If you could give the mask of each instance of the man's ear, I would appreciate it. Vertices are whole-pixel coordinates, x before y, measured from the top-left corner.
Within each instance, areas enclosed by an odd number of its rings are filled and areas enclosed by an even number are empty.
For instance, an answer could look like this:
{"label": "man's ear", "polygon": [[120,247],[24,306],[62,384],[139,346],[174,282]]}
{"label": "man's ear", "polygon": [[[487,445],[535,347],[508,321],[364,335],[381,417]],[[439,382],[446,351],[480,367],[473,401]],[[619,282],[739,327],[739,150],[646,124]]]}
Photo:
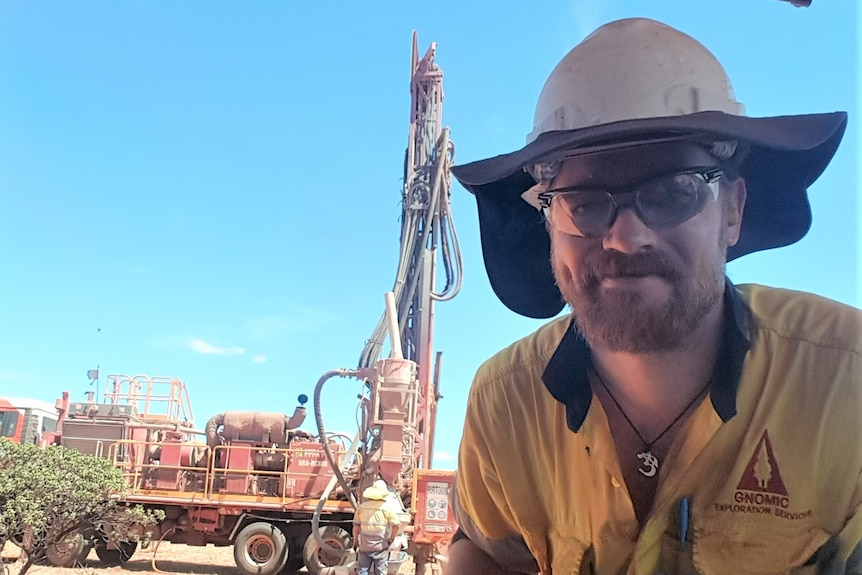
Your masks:
{"label": "man's ear", "polygon": [[724,200],[725,220],[725,233],[728,246],[734,246],[738,242],[740,233],[742,220],[747,196],[747,189],[744,179],[740,177],[731,183],[728,189],[723,192],[726,196]]}

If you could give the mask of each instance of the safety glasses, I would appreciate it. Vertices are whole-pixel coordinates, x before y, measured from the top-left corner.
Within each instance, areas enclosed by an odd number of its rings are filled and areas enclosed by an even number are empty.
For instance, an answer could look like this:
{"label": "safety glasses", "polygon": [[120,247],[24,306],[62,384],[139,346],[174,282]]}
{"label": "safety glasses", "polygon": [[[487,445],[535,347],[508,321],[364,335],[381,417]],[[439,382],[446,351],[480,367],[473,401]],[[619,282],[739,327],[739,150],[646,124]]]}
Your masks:
{"label": "safety glasses", "polygon": [[643,223],[653,229],[673,228],[703,211],[708,202],[717,200],[719,191],[719,180],[724,173],[720,167],[690,169],[653,179],[626,191],[612,192],[606,190],[575,187],[556,189],[538,194],[538,201],[550,225],[562,233],[587,238],[597,237],[604,234],[614,222],[620,209],[624,207],[631,207]]}

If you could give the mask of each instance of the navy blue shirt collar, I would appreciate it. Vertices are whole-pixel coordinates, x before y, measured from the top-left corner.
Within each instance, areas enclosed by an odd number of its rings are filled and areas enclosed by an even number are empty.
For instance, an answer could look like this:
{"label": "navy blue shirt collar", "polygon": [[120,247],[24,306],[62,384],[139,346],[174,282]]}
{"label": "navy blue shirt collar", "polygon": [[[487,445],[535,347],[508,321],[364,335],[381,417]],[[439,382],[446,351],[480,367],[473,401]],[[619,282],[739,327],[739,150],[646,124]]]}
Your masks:
{"label": "navy blue shirt collar", "polygon": [[[592,391],[589,380],[590,351],[586,342],[575,327],[573,320],[542,374],[543,383],[554,398],[565,405],[567,424],[571,430],[577,432],[583,423],[591,403]],[[736,397],[744,359],[751,345],[746,333],[747,309],[734,285],[727,278],[724,293],[724,327],[721,346],[713,372],[710,398],[717,413],[725,423],[736,414]]]}

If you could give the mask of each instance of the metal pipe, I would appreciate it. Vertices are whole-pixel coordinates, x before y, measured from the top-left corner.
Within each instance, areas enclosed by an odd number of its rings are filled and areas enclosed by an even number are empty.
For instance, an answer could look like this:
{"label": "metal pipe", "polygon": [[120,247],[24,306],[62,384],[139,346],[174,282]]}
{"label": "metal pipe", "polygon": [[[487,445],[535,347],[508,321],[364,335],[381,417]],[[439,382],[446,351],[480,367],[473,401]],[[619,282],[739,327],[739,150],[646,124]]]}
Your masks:
{"label": "metal pipe", "polygon": [[400,337],[399,325],[394,293],[390,291],[385,293],[385,306],[387,318],[391,345],[390,358],[403,359],[403,352]]}

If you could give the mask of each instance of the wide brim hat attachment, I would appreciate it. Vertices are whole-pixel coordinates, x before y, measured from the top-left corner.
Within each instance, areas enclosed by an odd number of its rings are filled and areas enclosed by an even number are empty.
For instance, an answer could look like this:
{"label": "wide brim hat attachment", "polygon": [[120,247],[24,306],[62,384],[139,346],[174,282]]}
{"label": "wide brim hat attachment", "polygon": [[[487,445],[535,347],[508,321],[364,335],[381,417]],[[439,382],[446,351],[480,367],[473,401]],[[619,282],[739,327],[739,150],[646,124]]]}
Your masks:
{"label": "wide brim hat attachment", "polygon": [[696,40],[660,22],[641,18],[621,20],[604,25],[568,53],[553,70],[540,95],[528,144],[518,151],[455,167],[451,171],[462,185],[476,196],[484,261],[489,280],[497,296],[509,309],[532,318],[550,318],[562,310],[564,303],[555,283],[549,260],[550,244],[541,213],[521,196],[537,183],[525,169],[537,163],[597,151],[669,140],[734,141],[746,152],[738,169],[746,181],[747,199],[738,243],[729,249],[728,261],[753,252],[788,245],[804,237],[812,222],[806,189],[819,177],[836,151],[847,124],[846,112],[757,118],[744,116],[744,107],[736,101],[730,81],[718,60]]}

